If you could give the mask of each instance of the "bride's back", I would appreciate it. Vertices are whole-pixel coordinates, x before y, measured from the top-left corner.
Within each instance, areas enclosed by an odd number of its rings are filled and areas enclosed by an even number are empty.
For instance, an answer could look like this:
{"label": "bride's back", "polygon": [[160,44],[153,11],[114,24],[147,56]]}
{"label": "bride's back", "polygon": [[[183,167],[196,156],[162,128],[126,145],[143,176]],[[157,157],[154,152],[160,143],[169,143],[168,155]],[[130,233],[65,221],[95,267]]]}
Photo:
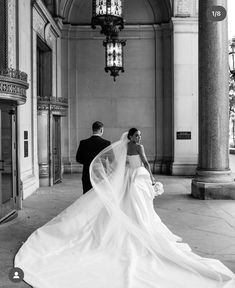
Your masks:
{"label": "bride's back", "polygon": [[139,155],[137,154],[135,155],[127,155],[127,163],[129,164],[130,168],[133,168],[134,169],[142,166],[142,162]]}
{"label": "bride's back", "polygon": [[135,143],[129,142],[128,145],[127,151],[127,155],[139,155],[138,149],[139,147],[139,145]]}
{"label": "bride's back", "polygon": [[138,151],[138,147],[139,145],[135,143],[129,142],[128,144],[127,155],[127,159],[129,164],[131,168],[136,168],[142,166],[142,162]]}

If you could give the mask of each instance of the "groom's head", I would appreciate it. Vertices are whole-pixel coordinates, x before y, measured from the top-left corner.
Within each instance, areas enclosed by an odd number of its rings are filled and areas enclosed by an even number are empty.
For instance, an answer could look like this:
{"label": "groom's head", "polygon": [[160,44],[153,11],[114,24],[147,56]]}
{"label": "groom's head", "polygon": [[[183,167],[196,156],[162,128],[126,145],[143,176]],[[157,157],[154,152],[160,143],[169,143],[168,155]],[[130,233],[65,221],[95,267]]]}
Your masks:
{"label": "groom's head", "polygon": [[103,128],[104,126],[102,122],[98,121],[97,121],[92,124],[92,128],[93,134],[96,134],[101,136],[103,133],[104,128]]}

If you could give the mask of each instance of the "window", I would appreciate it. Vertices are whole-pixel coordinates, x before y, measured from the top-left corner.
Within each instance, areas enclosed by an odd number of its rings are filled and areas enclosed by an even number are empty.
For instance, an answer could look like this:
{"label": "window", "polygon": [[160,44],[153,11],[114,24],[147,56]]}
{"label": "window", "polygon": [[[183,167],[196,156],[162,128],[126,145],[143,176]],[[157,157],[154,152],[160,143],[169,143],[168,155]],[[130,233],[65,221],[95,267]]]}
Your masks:
{"label": "window", "polygon": [[37,96],[43,97],[48,96],[46,97],[51,97],[52,95],[52,51],[38,36],[37,45]]}

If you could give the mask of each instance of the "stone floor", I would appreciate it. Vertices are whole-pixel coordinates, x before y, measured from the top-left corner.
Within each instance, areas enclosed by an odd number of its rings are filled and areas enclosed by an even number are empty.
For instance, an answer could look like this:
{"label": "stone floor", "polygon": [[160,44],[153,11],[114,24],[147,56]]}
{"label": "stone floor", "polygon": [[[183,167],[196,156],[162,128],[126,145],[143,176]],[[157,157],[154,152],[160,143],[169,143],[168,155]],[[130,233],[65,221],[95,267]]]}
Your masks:
{"label": "stone floor", "polygon": [[[192,250],[202,256],[219,259],[235,273],[235,201],[231,200],[198,200],[191,197],[190,193],[191,177],[162,176],[162,175],[157,178],[164,184],[165,192],[164,194],[155,199],[154,204],[156,211],[166,225],[176,234],[182,237],[184,242],[187,242],[191,246]],[[31,287],[24,282],[18,283],[12,283],[8,278],[8,272],[13,266],[13,257],[21,245],[33,231],[47,222],[76,200],[81,194],[81,183],[79,174],[64,175],[63,182],[52,187],[38,189],[35,193],[23,201],[23,210],[19,211],[19,216],[10,222],[0,225],[0,288],[24,288]],[[232,156],[231,169],[235,172],[235,155]]]}

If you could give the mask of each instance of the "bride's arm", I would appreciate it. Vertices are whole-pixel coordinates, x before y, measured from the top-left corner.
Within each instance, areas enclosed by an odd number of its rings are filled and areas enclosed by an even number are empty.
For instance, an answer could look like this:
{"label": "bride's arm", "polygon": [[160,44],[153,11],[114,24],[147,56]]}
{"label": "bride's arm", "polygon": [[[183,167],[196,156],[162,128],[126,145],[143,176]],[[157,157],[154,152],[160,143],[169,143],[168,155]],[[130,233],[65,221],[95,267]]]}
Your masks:
{"label": "bride's arm", "polygon": [[144,146],[143,145],[139,145],[137,146],[138,148],[137,150],[140,156],[142,163],[143,161],[144,166],[148,171],[149,172],[152,183],[154,185],[156,181],[151,171],[150,165],[148,161],[144,150]]}

